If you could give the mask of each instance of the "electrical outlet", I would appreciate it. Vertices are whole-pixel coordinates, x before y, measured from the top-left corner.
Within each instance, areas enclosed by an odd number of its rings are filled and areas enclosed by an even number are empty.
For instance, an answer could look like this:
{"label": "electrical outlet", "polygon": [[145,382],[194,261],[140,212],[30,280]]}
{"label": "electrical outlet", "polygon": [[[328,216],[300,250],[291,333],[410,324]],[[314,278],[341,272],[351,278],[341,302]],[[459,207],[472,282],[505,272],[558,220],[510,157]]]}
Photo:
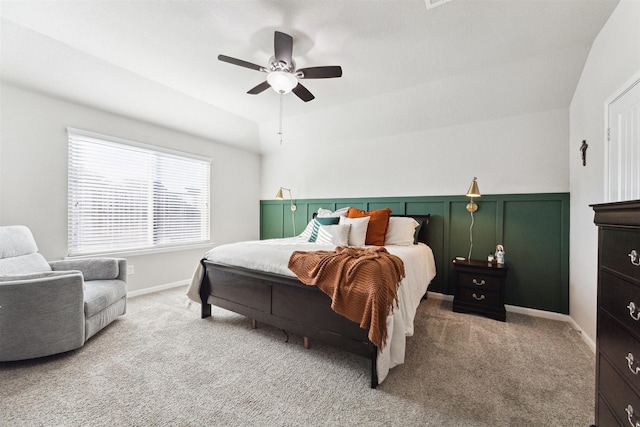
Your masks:
{"label": "electrical outlet", "polygon": [[134,265],[128,265],[127,268],[127,273],[128,275],[132,275],[135,274],[135,270]]}

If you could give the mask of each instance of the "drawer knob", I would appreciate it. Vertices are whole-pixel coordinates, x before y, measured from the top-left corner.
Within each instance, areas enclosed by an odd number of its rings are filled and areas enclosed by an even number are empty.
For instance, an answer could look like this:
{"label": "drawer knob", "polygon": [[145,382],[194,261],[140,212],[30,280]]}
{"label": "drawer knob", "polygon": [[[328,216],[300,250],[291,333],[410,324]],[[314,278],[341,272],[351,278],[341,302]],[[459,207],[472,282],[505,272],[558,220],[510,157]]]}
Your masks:
{"label": "drawer knob", "polygon": [[625,411],[627,412],[627,416],[629,424],[633,427],[640,427],[640,421],[636,421],[635,424],[632,419],[634,415],[634,411],[632,406],[630,405],[628,405],[626,409],[625,407]]}
{"label": "drawer knob", "polygon": [[483,278],[479,283],[476,278],[473,278],[472,282],[474,282],[472,283],[478,286],[482,286],[486,284],[485,280]]}
{"label": "drawer knob", "polygon": [[636,307],[634,302],[630,302],[628,306],[627,307],[629,310],[629,314],[631,318],[637,321],[640,320],[640,312],[638,312],[636,311]]}
{"label": "drawer knob", "polygon": [[634,357],[632,353],[628,353],[627,357],[624,359],[626,359],[628,363],[628,367],[631,372],[635,375],[637,375],[639,372],[640,374],[640,367],[633,368],[634,361]]}
{"label": "drawer knob", "polygon": [[483,300],[485,299],[485,295],[483,294],[478,297],[474,292],[472,295],[472,297],[475,299],[479,301]]}
{"label": "drawer knob", "polygon": [[640,266],[640,257],[635,249],[633,249],[628,255],[632,264],[635,266]]}

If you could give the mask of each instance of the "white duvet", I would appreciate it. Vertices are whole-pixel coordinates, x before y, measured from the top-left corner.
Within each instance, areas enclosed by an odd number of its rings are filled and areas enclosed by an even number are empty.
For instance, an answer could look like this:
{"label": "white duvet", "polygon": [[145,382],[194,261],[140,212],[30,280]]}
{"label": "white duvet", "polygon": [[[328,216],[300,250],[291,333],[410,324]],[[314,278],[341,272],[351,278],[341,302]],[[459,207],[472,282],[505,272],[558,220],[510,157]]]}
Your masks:
{"label": "white duvet", "polygon": [[[404,363],[406,338],[414,334],[414,319],[417,308],[429,284],[436,274],[435,263],[432,250],[426,245],[421,243],[417,245],[403,246],[386,246],[388,252],[401,258],[405,268],[405,276],[398,289],[398,304],[387,318],[387,330],[388,336],[386,346],[378,351],[377,364],[378,383],[383,381],[391,368]],[[289,259],[293,251],[335,250],[335,246],[310,243],[299,237],[241,242],[218,246],[206,253],[205,258],[213,262],[294,277],[294,273],[287,268]],[[203,274],[203,268],[199,263],[191,281],[187,294],[191,300],[200,303],[199,288]]]}

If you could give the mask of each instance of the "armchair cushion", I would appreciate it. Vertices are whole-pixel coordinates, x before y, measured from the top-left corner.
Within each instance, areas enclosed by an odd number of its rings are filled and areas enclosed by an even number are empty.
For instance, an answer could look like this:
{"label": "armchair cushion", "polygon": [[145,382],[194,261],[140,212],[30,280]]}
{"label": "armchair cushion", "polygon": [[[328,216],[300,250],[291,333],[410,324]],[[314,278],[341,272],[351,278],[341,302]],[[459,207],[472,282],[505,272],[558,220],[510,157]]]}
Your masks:
{"label": "armchair cushion", "polygon": [[15,275],[51,271],[50,267],[43,256],[37,252],[38,248],[31,232],[26,226],[16,225],[0,227],[0,275]]}
{"label": "armchair cushion", "polygon": [[84,292],[84,312],[86,317],[88,318],[98,313],[107,307],[113,304],[126,296],[126,286],[125,282],[118,280],[93,280],[88,282],[85,281]]}
{"label": "armchair cushion", "polygon": [[55,261],[48,262],[53,271],[78,270],[82,272],[85,281],[98,280],[110,280],[118,278],[119,274],[119,270],[118,259],[112,258],[81,258],[83,259],[78,259]]}
{"label": "armchair cushion", "polygon": [[15,225],[13,226],[8,226],[0,227],[0,259],[10,258],[25,255],[36,253],[38,250],[36,243],[30,231],[26,226]]}
{"label": "armchair cushion", "polygon": [[26,255],[22,255],[9,258],[0,258],[0,275],[15,275],[46,272],[51,271],[51,268],[45,259],[41,254],[36,252]]}

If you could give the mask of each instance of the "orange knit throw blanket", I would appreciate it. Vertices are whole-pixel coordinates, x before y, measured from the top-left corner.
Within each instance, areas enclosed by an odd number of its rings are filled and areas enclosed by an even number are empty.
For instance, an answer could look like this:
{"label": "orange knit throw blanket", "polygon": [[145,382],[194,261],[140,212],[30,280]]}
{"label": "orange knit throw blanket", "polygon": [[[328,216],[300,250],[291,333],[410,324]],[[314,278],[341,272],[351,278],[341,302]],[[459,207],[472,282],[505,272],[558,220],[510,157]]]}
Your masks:
{"label": "orange knit throw blanket", "polygon": [[396,299],[399,283],[405,275],[404,265],[399,257],[389,254],[384,247],[359,248],[351,247],[337,247],[335,251],[296,251],[292,253],[288,266],[304,284],[317,286],[331,298],[333,311],[359,324],[364,329],[369,328],[368,336],[370,341],[380,349],[384,347],[387,337],[386,320],[388,315],[393,309],[393,304]]}

